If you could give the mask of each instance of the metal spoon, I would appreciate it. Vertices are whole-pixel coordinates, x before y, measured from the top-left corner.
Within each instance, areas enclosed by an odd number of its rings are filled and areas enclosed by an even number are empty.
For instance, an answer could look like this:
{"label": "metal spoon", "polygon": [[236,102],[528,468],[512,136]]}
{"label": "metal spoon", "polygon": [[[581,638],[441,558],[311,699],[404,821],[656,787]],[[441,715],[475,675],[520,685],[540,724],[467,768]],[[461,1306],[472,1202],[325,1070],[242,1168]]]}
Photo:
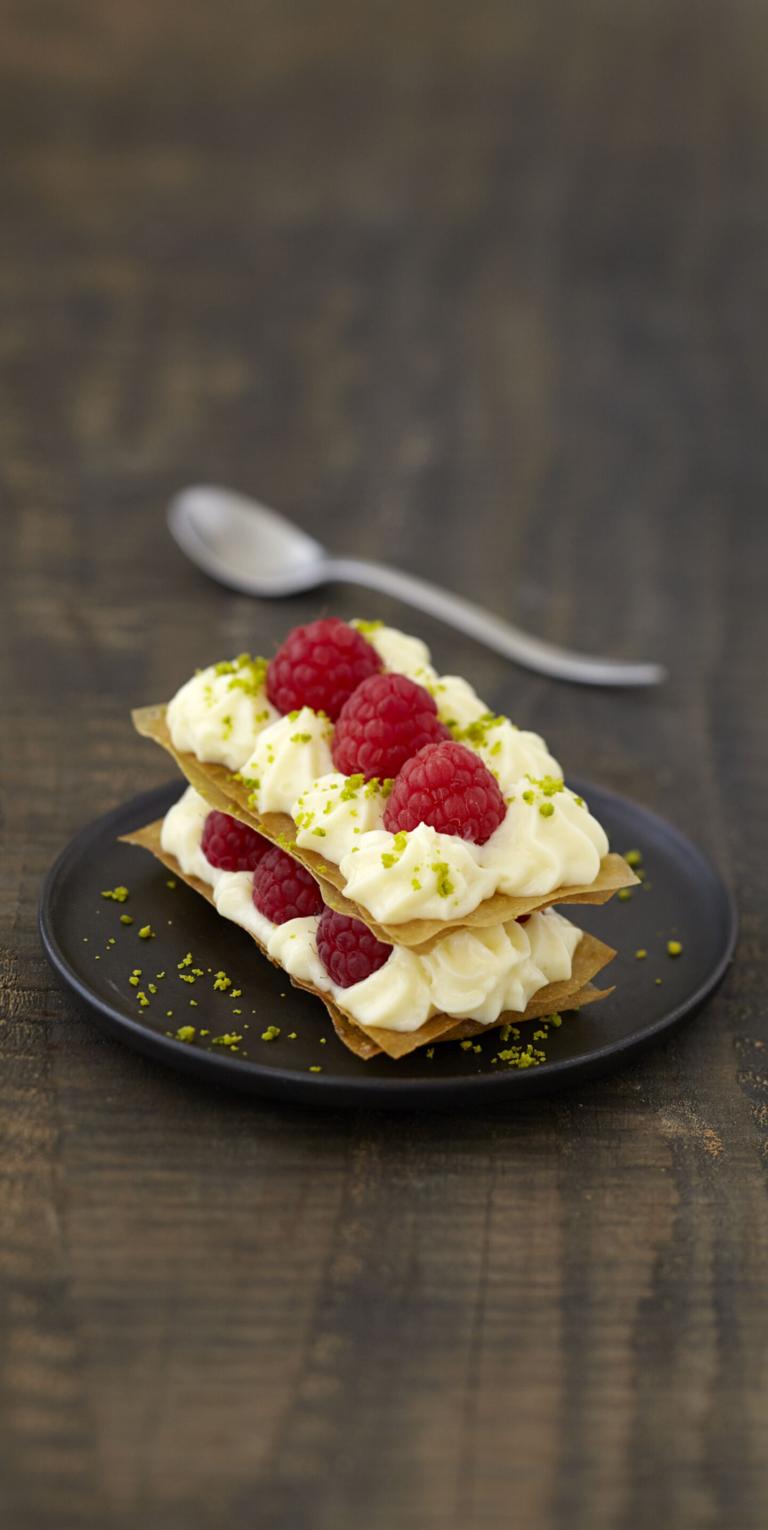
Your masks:
{"label": "metal spoon", "polygon": [[282,597],[334,582],[347,582],[385,592],[451,625],[524,667],[557,679],[604,686],[646,686],[661,683],[666,672],[654,663],[636,663],[583,656],[531,636],[467,600],[422,579],[377,562],[334,556],[284,517],[253,500],[216,486],[193,486],[181,492],[172,500],[167,517],[173,538],[190,559],[207,574],[232,588],[258,597]]}

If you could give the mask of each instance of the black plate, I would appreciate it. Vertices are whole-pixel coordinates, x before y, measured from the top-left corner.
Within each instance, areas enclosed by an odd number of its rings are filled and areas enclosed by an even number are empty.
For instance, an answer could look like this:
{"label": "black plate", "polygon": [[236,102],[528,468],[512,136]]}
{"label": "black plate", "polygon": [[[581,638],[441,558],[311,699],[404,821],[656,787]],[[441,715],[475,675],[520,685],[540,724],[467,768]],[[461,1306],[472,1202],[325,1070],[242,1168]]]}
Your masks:
{"label": "black plate", "polygon": [[[41,896],[40,927],[44,948],[54,968],[103,1028],[134,1048],[215,1083],[263,1094],[334,1104],[453,1105],[533,1094],[606,1070],[694,1011],[721,980],[734,949],[737,924],[732,898],[712,864],[689,840],[656,815],[599,787],[570,783],[584,794],[618,850],[641,849],[647,882],[627,900],[573,910],[576,921],[619,950],[605,977],[617,985],[615,994],[550,1031],[543,1064],[521,1070],[490,1061],[501,1045],[497,1031],[482,1039],[480,1055],[453,1042],[436,1046],[432,1060],[422,1050],[399,1062],[379,1057],[365,1064],[342,1047],[319,1000],[298,990],[258,952],[248,936],[181,883],[170,889],[166,870],[143,850],[118,843],[118,836],[162,816],[179,794],[179,779],[117,808],[81,830],[50,870]],[[206,975],[191,985],[180,980],[178,965],[188,952]],[[243,998],[214,991],[208,971],[225,970]],[[175,1039],[172,1033],[186,1023],[210,1033],[192,1044]],[[102,899],[100,891],[123,884],[131,891],[125,904]],[[211,1038],[234,1032],[243,1037],[236,1053]],[[684,953],[673,959],[665,950],[669,938],[681,940]],[[261,1035],[270,1023],[280,1027],[280,1038],[266,1043]],[[139,929],[149,923],[155,938],[139,939]],[[142,970],[138,987],[127,981],[134,967]],[[144,991],[150,1004],[141,1008],[136,994]],[[132,916],[132,925],[121,924],[121,913]],[[645,960],[635,958],[637,948],[648,950]]]}

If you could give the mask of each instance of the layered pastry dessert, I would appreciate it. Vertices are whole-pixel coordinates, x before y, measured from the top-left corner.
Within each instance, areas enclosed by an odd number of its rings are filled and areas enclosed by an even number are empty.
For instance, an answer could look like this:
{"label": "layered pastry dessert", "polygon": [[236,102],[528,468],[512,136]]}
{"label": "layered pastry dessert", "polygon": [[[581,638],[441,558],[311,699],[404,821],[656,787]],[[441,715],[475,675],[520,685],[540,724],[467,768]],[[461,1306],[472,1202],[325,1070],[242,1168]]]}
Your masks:
{"label": "layered pastry dessert", "polygon": [[601,902],[637,880],[581,797],[570,790],[543,739],[490,710],[463,677],[438,675],[422,641],[380,624],[327,618],[293,630],[270,662],[246,654],[210,666],[186,681],[167,706],[147,707],[133,715],[138,730],[171,751],[190,785],[162,822],[132,835],[211,901],[223,916],[242,926],[294,983],[320,995],[342,1040],[360,1055],[401,1055],[421,1045],[580,1006],[600,996],[590,981],[615,953],[564,917],[557,905]]}

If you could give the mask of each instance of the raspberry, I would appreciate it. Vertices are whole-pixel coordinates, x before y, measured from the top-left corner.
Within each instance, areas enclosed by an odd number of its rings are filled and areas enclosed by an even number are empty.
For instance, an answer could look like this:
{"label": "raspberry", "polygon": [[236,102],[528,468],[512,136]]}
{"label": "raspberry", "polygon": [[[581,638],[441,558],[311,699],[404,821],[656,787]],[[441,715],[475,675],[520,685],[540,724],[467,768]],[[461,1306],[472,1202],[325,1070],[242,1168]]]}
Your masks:
{"label": "raspberry", "polygon": [[211,810],[205,820],[201,843],[203,853],[210,864],[216,868],[232,872],[253,871],[270,847],[269,841],[241,821],[223,812]]}
{"label": "raspberry", "polygon": [[403,766],[397,777],[384,811],[384,825],[388,831],[412,830],[420,823],[427,823],[439,832],[455,835],[479,845],[486,842],[505,817],[505,803],[497,782],[479,756],[462,745],[453,740],[425,746]]}
{"label": "raspberry", "polygon": [[358,631],[337,618],[326,618],[292,629],[270,663],[267,672],[267,693],[270,700],[282,714],[307,706],[316,711],[324,711],[332,721],[336,720],[346,700],[363,680],[381,669],[381,661],[375,650]]}
{"label": "raspberry", "polygon": [[322,898],[316,882],[305,868],[277,847],[272,847],[262,859],[254,872],[252,897],[255,907],[273,923],[279,925],[291,919],[311,916],[321,913],[323,906]]}
{"label": "raspberry", "polygon": [[390,673],[374,675],[363,681],[344,704],[334,732],[332,754],[337,769],[347,775],[362,773],[366,779],[395,777],[403,764],[426,744],[450,738],[449,730],[438,720],[435,701],[424,688],[401,674]]}
{"label": "raspberry", "polygon": [[362,981],[380,968],[389,957],[392,947],[378,940],[364,923],[326,907],[318,925],[316,939],[318,954],[329,976],[338,987],[346,988]]}

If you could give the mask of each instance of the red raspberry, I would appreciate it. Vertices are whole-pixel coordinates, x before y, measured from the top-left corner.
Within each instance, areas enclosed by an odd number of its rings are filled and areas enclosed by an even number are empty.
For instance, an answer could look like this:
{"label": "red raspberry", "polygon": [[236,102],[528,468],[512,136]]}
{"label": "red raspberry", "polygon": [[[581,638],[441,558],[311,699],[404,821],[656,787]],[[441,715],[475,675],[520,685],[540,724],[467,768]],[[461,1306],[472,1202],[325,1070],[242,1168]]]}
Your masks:
{"label": "red raspberry", "polygon": [[388,960],[392,947],[378,940],[364,923],[326,907],[318,925],[316,939],[318,954],[329,976],[338,987],[346,988],[362,981],[380,968]]}
{"label": "red raspberry", "polygon": [[347,775],[362,773],[366,779],[395,777],[403,764],[426,744],[450,738],[449,730],[438,720],[435,700],[424,688],[401,674],[376,674],[363,681],[344,704],[334,731],[332,754],[337,770]]}
{"label": "red raspberry", "polygon": [[453,834],[479,845],[486,842],[505,817],[505,803],[497,782],[479,756],[462,745],[452,740],[426,746],[403,766],[397,777],[384,811],[384,825],[388,831],[411,830],[423,822],[446,834]]}
{"label": "red raspberry", "polygon": [[254,872],[252,897],[255,907],[275,924],[279,925],[293,918],[308,917],[320,913],[323,908],[322,898],[316,882],[304,867],[277,847],[272,847],[263,858]]}
{"label": "red raspberry", "polygon": [[216,868],[232,872],[253,871],[270,847],[269,841],[241,821],[223,812],[213,810],[208,813],[204,824],[201,845],[203,853],[210,864]]}
{"label": "red raspberry", "polygon": [[332,721],[336,720],[345,702],[361,681],[380,670],[382,662],[375,650],[358,631],[337,618],[331,617],[292,629],[270,663],[267,672],[267,695],[282,714],[307,706],[316,711],[324,711]]}

